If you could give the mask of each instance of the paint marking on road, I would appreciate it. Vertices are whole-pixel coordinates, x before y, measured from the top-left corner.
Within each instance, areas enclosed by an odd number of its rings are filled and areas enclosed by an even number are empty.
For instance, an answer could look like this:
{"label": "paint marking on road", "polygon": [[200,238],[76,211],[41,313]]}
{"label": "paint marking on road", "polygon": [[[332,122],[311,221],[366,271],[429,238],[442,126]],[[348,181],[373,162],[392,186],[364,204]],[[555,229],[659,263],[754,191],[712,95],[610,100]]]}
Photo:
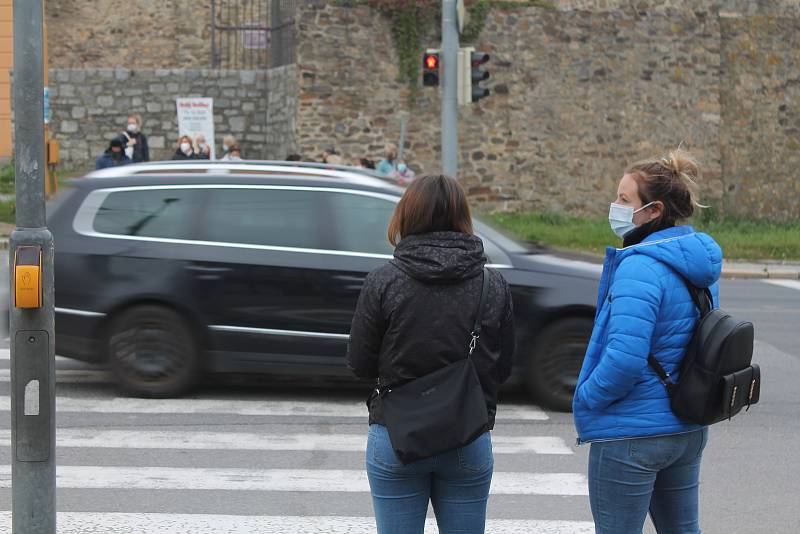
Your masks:
{"label": "paint marking on road", "polygon": [[[10,348],[2,348],[0,351],[0,361],[4,360],[6,361],[10,361]],[[71,362],[75,363],[76,360],[60,356],[55,356],[56,361],[65,362]]]}
{"label": "paint marking on road", "polygon": [[[216,534],[224,532],[278,534],[304,534],[322,532],[329,534],[375,534],[375,519],[370,517],[312,516],[257,516],[153,513],[103,513],[61,512],[57,514],[58,534],[82,534],[90,532],[111,532],[118,534],[158,533],[163,534]],[[486,534],[591,534],[595,531],[593,523],[584,521],[536,520],[488,520]],[[0,532],[11,532],[11,512],[0,512]],[[433,534],[440,533],[433,518],[426,520],[425,532]]]}
{"label": "paint marking on road", "polygon": [[[56,383],[94,384],[112,383],[113,379],[112,375],[106,371],[86,370],[79,370],[72,369],[68,370],[56,370]],[[0,369],[0,383],[10,382],[10,369]]]}
{"label": "paint marking on road", "polygon": [[[241,491],[328,492],[369,493],[369,488],[366,471],[362,469],[352,470],[267,469],[221,468],[124,467],[79,466],[59,465],[56,474],[56,486],[61,489],[89,489],[193,490]],[[546,473],[494,472],[491,493],[495,495],[535,495],[588,496],[587,478],[581,473]],[[0,466],[0,488],[11,489],[11,466]]]}
{"label": "paint marking on road", "polygon": [[[252,416],[337,417],[360,418],[367,416],[367,409],[363,401],[314,401],[292,400],[226,400],[182,398],[178,399],[158,399],[112,398],[97,399],[66,397],[56,397],[57,412],[95,413],[166,414],[219,414]],[[534,421],[549,420],[548,415],[537,406],[513,405],[502,405],[498,406],[498,419],[505,421],[515,420]],[[0,396],[0,411],[10,411],[10,398]]]}
{"label": "paint marking on road", "polygon": [[[274,435],[253,433],[156,431],[142,430],[129,431],[119,430],[101,430],[93,428],[60,428],[57,432],[57,447],[79,448],[148,449],[207,450],[296,451],[363,452],[366,448],[366,434],[294,434]],[[553,436],[499,436],[495,434],[492,438],[494,454],[521,454],[570,455],[574,452],[561,438]],[[11,443],[10,430],[0,430],[0,446]]]}
{"label": "paint marking on road", "polygon": [[773,279],[766,279],[762,281],[769,284],[790,288],[796,290],[800,290],[800,281],[791,280]]}

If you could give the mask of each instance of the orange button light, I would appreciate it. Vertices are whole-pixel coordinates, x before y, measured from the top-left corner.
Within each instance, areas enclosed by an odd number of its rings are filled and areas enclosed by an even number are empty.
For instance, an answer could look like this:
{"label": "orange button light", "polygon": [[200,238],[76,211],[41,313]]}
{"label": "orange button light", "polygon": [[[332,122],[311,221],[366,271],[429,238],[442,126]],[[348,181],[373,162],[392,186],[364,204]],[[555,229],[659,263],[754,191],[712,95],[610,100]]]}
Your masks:
{"label": "orange button light", "polygon": [[42,305],[42,295],[41,272],[42,259],[41,248],[37,246],[21,246],[16,249],[14,268],[14,285],[15,307],[20,308],[40,308]]}

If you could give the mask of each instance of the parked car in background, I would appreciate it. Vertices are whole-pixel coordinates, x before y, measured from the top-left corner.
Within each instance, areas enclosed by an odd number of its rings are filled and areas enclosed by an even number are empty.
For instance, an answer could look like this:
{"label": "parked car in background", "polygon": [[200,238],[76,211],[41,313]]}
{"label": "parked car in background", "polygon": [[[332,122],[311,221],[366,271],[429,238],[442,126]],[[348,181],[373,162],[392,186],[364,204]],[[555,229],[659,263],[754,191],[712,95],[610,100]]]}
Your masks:
{"label": "parked car in background", "polygon": [[[260,373],[298,377],[348,377],[344,361],[351,320],[365,275],[393,257],[386,235],[387,223],[404,190],[360,169],[330,168],[283,162],[245,163],[177,162],[135,165],[95,172],[77,181],[47,220],[56,242],[56,352],[65,357],[108,364],[123,391],[135,396],[168,397],[184,394],[206,373]],[[518,345],[513,384],[525,385],[540,403],[553,408],[568,411],[593,320],[600,266],[569,260],[520,243],[476,219],[475,232],[483,239],[490,266],[500,270],[512,286]]]}

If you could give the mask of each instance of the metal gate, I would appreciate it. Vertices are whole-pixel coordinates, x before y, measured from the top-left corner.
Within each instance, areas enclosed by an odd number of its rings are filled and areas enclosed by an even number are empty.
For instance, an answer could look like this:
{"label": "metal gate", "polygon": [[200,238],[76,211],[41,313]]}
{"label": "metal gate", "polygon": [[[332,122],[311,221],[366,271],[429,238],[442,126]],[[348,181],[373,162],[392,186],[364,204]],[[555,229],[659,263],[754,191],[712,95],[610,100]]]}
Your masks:
{"label": "metal gate", "polygon": [[264,69],[286,65],[294,62],[295,35],[294,26],[296,7],[296,0],[211,0],[211,14],[212,68],[231,69]]}

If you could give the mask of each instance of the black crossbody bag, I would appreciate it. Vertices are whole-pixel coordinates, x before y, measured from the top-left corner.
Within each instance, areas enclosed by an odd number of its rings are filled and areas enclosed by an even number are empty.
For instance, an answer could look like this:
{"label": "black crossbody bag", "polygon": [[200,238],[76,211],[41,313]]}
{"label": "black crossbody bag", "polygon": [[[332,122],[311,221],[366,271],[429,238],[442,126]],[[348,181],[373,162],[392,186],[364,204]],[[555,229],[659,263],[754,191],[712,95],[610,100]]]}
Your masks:
{"label": "black crossbody bag", "polygon": [[480,338],[482,314],[488,290],[487,271],[483,269],[481,294],[475,321],[470,337],[467,357],[428,374],[400,385],[379,386],[376,390],[393,449],[402,463],[407,464],[467,445],[488,430],[488,416],[485,397],[471,356]]}

